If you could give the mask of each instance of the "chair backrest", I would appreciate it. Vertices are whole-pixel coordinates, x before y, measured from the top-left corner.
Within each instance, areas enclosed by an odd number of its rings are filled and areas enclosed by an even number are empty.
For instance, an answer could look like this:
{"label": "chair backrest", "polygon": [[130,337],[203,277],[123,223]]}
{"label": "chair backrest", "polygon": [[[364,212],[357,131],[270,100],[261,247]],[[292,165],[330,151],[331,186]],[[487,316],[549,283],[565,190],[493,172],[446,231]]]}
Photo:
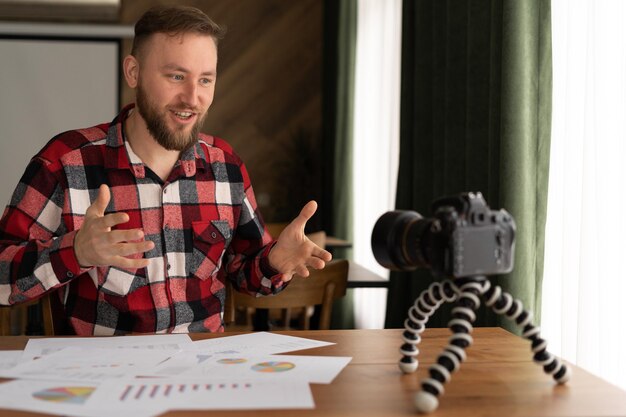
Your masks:
{"label": "chair backrest", "polygon": [[317,231],[319,232],[310,233],[306,235],[311,241],[319,247],[323,249],[325,248],[326,244],[327,236],[325,231]]}
{"label": "chair backrest", "polygon": [[225,322],[233,317],[235,307],[245,307],[275,309],[306,307],[317,305],[321,305],[319,329],[329,329],[332,310],[333,301],[344,296],[346,292],[349,264],[346,259],[330,261],[323,270],[310,270],[310,275],[306,278],[295,276],[286,288],[278,294],[272,296],[254,297],[232,290],[227,292],[227,299],[231,296],[231,301],[227,303],[225,314]]}
{"label": "chair backrest", "polygon": [[[51,298],[58,295],[55,293],[49,293],[36,300],[12,306],[0,307],[0,336],[5,336],[14,334],[14,330],[17,329],[17,334],[26,334],[30,326],[34,324],[41,330],[34,332],[39,333],[42,329],[44,335],[51,336],[56,334],[51,303]],[[36,320],[38,323],[31,323],[30,320]],[[43,324],[41,328],[39,323]],[[17,322],[14,326],[13,322]]]}
{"label": "chair backrest", "polygon": [[11,308],[4,306],[0,308],[0,336],[6,336],[11,335]]}
{"label": "chair backrest", "polygon": [[277,239],[280,234],[289,223],[266,223],[265,225],[267,229],[271,236],[275,239]]}
{"label": "chair backrest", "polygon": [[[274,239],[278,239],[278,237],[283,230],[290,224],[288,223],[266,223],[265,225],[270,234]],[[319,247],[324,248],[326,244],[326,238],[327,236],[325,231],[320,231],[307,234],[308,238]]]}

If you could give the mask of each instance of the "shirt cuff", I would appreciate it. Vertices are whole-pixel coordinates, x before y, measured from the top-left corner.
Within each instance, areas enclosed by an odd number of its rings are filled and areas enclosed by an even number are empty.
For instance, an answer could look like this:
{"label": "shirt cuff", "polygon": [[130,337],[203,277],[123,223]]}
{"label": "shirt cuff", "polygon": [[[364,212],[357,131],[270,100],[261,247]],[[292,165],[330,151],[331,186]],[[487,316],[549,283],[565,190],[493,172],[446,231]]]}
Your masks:
{"label": "shirt cuff", "polygon": [[51,254],[51,261],[54,272],[60,283],[64,283],[69,281],[74,278],[87,272],[94,267],[83,268],[79,264],[74,249],[74,242],[77,231],[72,231],[58,238],[58,249]]}
{"label": "shirt cuff", "polygon": [[269,258],[269,253],[276,243],[276,241],[274,241],[267,245],[261,254],[259,267],[263,276],[271,281],[273,287],[280,287],[284,284],[282,280],[282,274],[277,270],[270,265]]}

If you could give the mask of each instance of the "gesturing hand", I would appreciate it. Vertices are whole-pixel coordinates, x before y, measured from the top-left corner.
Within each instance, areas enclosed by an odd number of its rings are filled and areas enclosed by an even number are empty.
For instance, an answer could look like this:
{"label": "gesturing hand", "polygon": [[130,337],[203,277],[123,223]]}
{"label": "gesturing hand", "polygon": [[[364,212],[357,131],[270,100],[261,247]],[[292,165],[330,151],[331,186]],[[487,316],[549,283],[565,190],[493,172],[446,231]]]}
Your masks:
{"label": "gesturing hand", "polygon": [[271,266],[282,274],[282,281],[289,281],[295,273],[306,278],[309,274],[307,267],[311,267],[315,269],[324,269],[326,262],[330,261],[332,257],[330,253],[314,244],[312,241],[305,236],[304,230],[306,223],[313,215],[318,207],[316,201],[311,201],[303,207],[300,213],[282,232],[279,236],[277,242],[270,252],[269,257],[269,262]]}
{"label": "gesturing hand", "polygon": [[141,229],[121,230],[110,230],[113,226],[130,221],[126,213],[103,214],[110,200],[110,191],[108,186],[104,184],[99,187],[98,196],[92,205],[87,209],[83,224],[76,235],[74,243],[74,248],[77,260],[82,267],[97,266],[113,266],[132,269],[145,267],[149,264],[147,259],[131,259],[126,256],[151,250],[154,246],[154,242],[143,240],[144,234]]}

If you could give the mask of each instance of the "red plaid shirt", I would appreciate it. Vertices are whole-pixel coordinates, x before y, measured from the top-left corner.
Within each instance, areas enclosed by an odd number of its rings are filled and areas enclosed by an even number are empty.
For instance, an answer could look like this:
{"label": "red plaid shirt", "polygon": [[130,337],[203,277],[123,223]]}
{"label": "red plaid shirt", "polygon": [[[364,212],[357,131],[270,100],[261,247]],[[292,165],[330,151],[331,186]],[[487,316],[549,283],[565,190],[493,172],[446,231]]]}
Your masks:
{"label": "red plaid shirt", "polygon": [[[163,182],[135,155],[123,135],[122,123],[133,105],[129,105],[111,123],[63,133],[54,138],[31,160],[0,222],[0,305],[10,305],[37,298],[52,289],[56,289],[72,327],[78,335],[106,335],[133,332],[176,332],[223,331],[223,313],[225,297],[225,278],[237,289],[255,296],[278,293],[284,287],[277,272],[269,266],[268,255],[272,240],[260,216],[246,168],[228,144],[219,138],[201,134],[195,146],[182,153],[167,181]],[[112,197],[105,213],[126,212],[131,220],[117,228],[141,228],[156,247],[142,255],[151,260],[146,268],[129,270],[113,267],[80,268],[73,250],[74,238],[83,221],[86,210],[95,200],[99,186],[104,183],[110,187]]]}

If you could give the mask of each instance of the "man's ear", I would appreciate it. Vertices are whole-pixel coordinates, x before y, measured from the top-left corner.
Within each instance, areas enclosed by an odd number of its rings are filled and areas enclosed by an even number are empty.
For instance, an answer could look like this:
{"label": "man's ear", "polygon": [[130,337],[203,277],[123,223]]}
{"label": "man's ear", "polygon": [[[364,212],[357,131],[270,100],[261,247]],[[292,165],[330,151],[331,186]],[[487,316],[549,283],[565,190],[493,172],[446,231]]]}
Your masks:
{"label": "man's ear", "polygon": [[139,63],[136,57],[132,55],[128,55],[124,58],[123,65],[123,70],[124,76],[129,87],[132,89],[136,88],[138,83],[139,71]]}

